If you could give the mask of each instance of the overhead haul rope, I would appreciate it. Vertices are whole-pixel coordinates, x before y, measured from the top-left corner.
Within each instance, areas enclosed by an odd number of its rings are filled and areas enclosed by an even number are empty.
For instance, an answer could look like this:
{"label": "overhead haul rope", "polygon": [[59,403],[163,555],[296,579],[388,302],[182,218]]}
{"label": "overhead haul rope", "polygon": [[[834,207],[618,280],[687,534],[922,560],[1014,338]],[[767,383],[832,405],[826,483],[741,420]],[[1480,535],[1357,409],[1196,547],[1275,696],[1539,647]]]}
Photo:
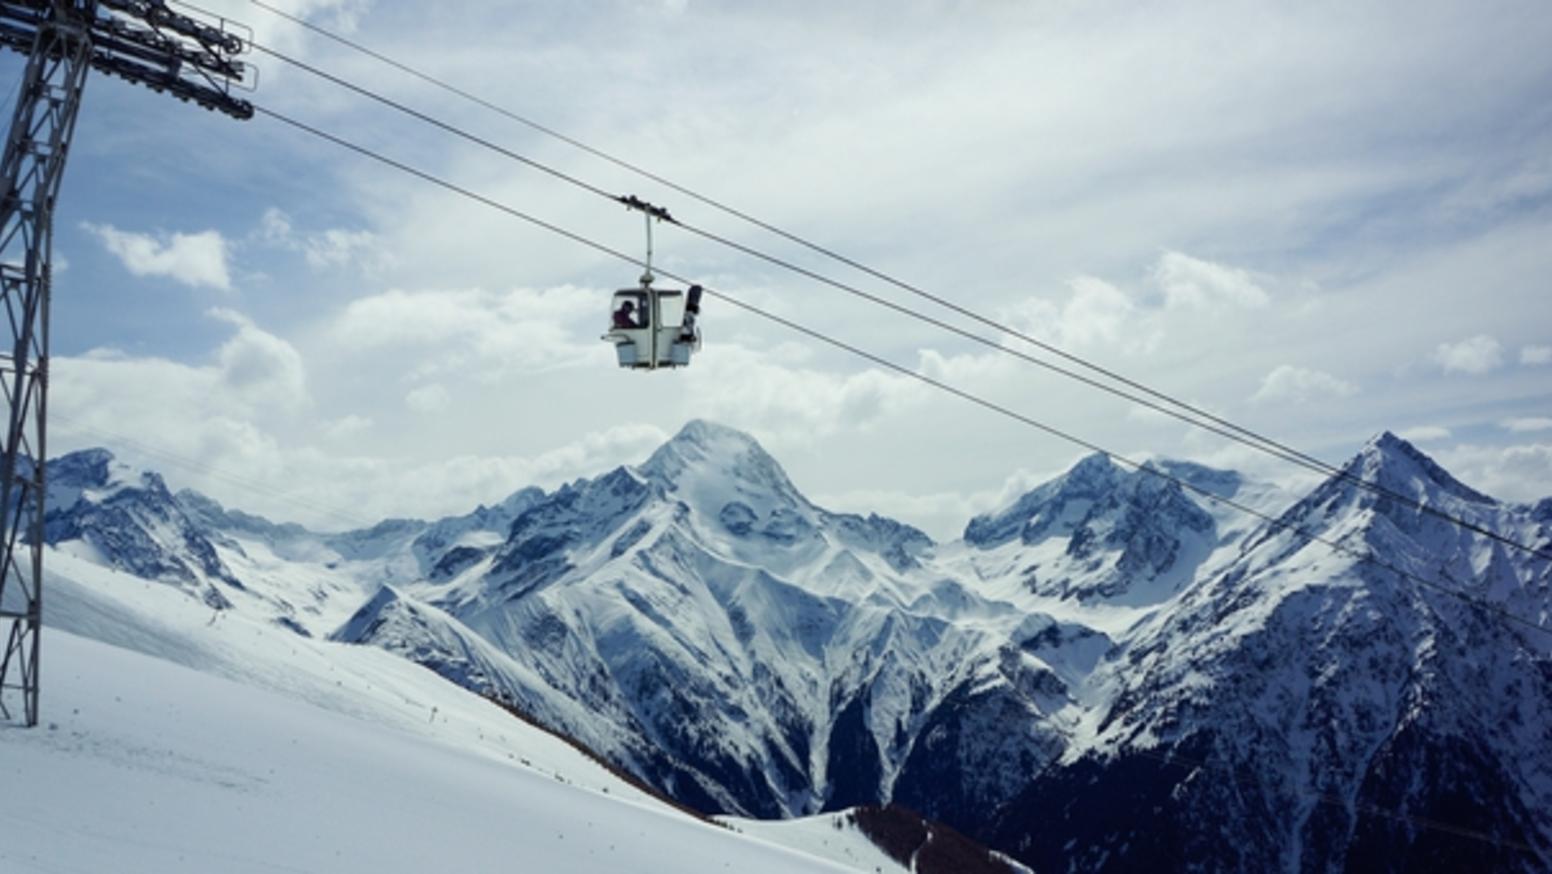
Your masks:
{"label": "overhead haul rope", "polygon": [[[253,43],[252,48],[332,83],[486,149],[606,199],[641,211],[696,235],[1015,358],[1316,473],[1349,481],[1371,492],[1533,556],[1552,562],[1552,552],[1537,548],[1308,455],[1113,372],[947,301],[832,253],[833,257],[1007,334],[1116,381],[1136,391],[1130,391],[1007,346],[991,339],[716,233],[671,217],[666,209],[653,206],[632,195],[619,195],[416,109],[266,46]],[[698,195],[692,196],[816,249],[817,247]],[[262,7],[260,0],[249,0]]]}
{"label": "overhead haul rope", "polygon": [[[704,294],[926,385],[1103,456],[1127,468],[1161,478],[1219,504],[1260,519],[1277,529],[1289,531],[1341,554],[1368,563],[1528,629],[1552,636],[1552,630],[1455,588],[1384,561],[1371,552],[1355,549],[1290,521],[1226,497],[1147,464],[1133,460],[1073,434],[831,336],[703,285]],[[638,266],[645,266],[641,259],[371,149],[261,105],[255,105],[256,112],[368,158],[617,259]],[[687,284],[694,284],[689,279],[666,270],[659,271],[664,277]]]}
{"label": "overhead haul rope", "polygon": [[[554,129],[311,22],[259,0],[249,0],[254,5],[321,36],[443,90],[709,206],[932,302],[1079,366],[1199,417],[1195,419],[1147,403],[1142,405],[1283,460],[1329,476],[1339,477],[1512,547],[1552,560],[1552,554],[1531,548],[1387,488],[1194,405],[1076,355],[869,266],[832,249],[809,240]],[[1057,371],[1075,379],[1080,378],[1061,369]],[[280,60],[295,63],[291,59],[276,55]],[[1129,395],[1119,395],[1141,404]]]}

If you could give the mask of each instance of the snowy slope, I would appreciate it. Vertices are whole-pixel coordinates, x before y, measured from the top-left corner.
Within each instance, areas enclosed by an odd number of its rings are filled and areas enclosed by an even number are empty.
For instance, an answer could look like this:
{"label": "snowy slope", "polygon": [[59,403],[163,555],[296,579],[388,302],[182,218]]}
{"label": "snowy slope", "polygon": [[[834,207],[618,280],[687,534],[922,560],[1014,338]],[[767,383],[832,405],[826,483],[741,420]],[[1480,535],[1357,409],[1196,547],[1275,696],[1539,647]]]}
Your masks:
{"label": "snowy slope", "polygon": [[408,583],[425,579],[445,580],[483,560],[502,542],[514,518],[544,496],[541,490],[527,487],[495,506],[479,506],[471,513],[430,522],[408,519],[389,519],[369,528],[337,533],[318,533],[293,524],[280,524],[233,509],[188,489],[175,495],[178,507],[205,534],[219,557],[248,592],[258,595],[244,602],[245,612],[266,614],[285,626],[312,636],[328,636],[382,586]]}
{"label": "snowy slope", "polygon": [[[50,554],[51,625],[48,633],[46,723],[37,730],[7,729],[0,756],[7,791],[0,794],[0,820],[28,829],[33,841],[0,843],[0,870],[155,872],[521,870],[568,871],[792,871],[853,870],[678,814],[627,786],[569,746],[400,658],[372,650],[307,640],[263,622],[211,610],[183,593]],[[836,842],[836,857],[875,860],[855,838]],[[136,652],[63,631],[64,627],[129,646]],[[799,824],[788,843],[805,844],[810,827]]]}
{"label": "snowy slope", "polygon": [[736,831],[816,857],[827,859],[865,872],[905,870],[865,836],[841,812],[789,820],[755,820],[726,817],[725,822]]}
{"label": "snowy slope", "polygon": [[0,844],[0,868],[9,872],[103,871],[127,872],[412,872],[466,870],[725,872],[854,871],[658,808],[583,789],[531,769],[499,765],[478,754],[426,743],[415,736],[63,633],[50,634],[53,719],[41,731],[10,730],[0,748],[0,773],[7,775],[0,816],[31,839]]}

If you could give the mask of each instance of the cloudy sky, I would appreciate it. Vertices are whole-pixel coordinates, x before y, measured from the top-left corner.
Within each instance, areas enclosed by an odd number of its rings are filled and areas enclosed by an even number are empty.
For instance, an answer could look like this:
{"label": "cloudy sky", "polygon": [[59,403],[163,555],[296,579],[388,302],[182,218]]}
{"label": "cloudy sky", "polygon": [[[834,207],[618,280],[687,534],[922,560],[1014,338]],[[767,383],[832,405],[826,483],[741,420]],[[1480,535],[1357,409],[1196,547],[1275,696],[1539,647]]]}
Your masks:
{"label": "cloudy sky", "polygon": [[[456,16],[393,0],[273,0],[279,5],[539,121],[963,305],[1337,463],[1382,429],[1411,437],[1473,486],[1516,501],[1552,495],[1552,10],[1542,2],[1247,3],[969,2],[527,2],[460,4]],[[329,528],[368,524],[386,515],[437,516],[641,459],[691,417],[711,418],[755,433],[821,505],[892,515],[953,537],[973,513],[1071,462],[1082,450],[722,304],[706,307],[704,350],[687,372],[620,372],[602,341],[610,289],[631,284],[640,270],[260,117],[241,123],[99,76],[89,83],[57,217],[50,450],[100,445],[241,508]],[[1283,477],[1291,473],[1175,422],[706,241],[663,227],[657,253],[667,268],[1132,457],[1179,455]],[[640,217],[260,55],[256,100],[616,248],[641,249]],[[915,308],[927,303],[309,34],[242,0],[207,0],[272,45],[614,192],[640,194],[685,220]],[[0,89],[12,90],[20,59],[0,64]]]}

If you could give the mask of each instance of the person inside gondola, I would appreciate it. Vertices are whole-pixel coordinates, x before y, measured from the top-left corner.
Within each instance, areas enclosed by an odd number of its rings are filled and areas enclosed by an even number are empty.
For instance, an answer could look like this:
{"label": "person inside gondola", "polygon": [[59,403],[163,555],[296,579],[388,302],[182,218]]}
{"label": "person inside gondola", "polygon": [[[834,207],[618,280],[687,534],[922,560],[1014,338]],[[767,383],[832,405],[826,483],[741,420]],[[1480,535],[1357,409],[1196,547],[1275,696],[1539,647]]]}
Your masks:
{"label": "person inside gondola", "polygon": [[694,342],[696,335],[695,323],[699,312],[699,304],[704,290],[700,284],[694,284],[688,289],[687,304],[682,323],[680,337],[680,342]]}
{"label": "person inside gondola", "polygon": [[639,327],[636,320],[635,307],[633,301],[627,300],[622,303],[620,308],[613,313],[613,326],[617,329],[633,329]]}

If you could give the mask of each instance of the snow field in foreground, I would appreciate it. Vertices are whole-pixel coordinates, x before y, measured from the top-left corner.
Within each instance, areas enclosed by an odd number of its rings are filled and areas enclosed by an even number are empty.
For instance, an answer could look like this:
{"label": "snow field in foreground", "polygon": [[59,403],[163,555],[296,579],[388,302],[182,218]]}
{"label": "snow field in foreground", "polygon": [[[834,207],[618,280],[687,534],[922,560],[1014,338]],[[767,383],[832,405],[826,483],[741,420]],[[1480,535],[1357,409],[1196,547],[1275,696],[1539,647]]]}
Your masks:
{"label": "snow field in foreground", "polygon": [[[0,842],[0,872],[314,872],[537,871],[789,872],[851,870],[669,811],[621,783],[570,747],[409,662],[376,650],[305,640],[284,630],[213,612],[176,590],[50,555],[50,620],[72,630],[140,650],[135,652],[51,627],[44,630],[42,725],[35,729],[0,727],[0,820],[9,839]],[[870,849],[858,834],[832,831],[836,846],[822,848],[849,860]],[[784,826],[760,831],[778,841]],[[209,668],[202,674],[171,661]]]}

